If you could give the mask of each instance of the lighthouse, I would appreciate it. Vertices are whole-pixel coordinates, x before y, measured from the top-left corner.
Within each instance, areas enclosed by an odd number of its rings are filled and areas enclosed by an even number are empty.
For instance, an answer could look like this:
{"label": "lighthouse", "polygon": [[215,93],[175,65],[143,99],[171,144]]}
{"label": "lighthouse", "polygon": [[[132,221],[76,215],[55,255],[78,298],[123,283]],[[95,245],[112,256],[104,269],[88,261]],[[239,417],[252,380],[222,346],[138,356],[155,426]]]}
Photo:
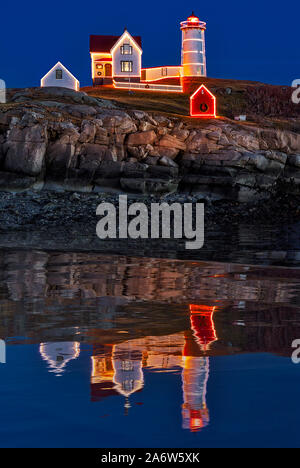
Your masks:
{"label": "lighthouse", "polygon": [[182,34],[182,41],[181,64],[183,68],[183,77],[206,76],[206,66],[205,43],[205,38],[206,22],[200,21],[193,11],[192,15],[187,18],[187,20],[180,23]]}

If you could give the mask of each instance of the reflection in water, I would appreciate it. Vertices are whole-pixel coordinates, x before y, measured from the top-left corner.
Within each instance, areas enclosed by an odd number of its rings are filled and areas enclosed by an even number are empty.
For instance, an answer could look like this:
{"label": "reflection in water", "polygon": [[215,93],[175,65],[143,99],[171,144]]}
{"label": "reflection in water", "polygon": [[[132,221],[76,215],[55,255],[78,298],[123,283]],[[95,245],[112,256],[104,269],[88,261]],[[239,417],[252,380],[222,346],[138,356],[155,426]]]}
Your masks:
{"label": "reflection in water", "polygon": [[[139,339],[128,340],[118,344],[103,346],[93,345],[91,383],[91,397],[93,402],[105,397],[117,394],[125,397],[124,406],[126,414],[130,406],[130,395],[142,390],[144,383],[144,376],[143,369],[149,369],[155,371],[175,370],[181,367],[183,400],[182,410],[183,428],[196,431],[208,425],[209,421],[209,414],[206,404],[207,383],[209,375],[209,357],[203,355],[211,343],[217,340],[213,319],[215,308],[203,305],[190,305],[190,313],[191,329],[178,334],[160,337],[151,336]],[[40,343],[40,353],[42,357],[49,365],[49,372],[54,372],[58,377],[63,373],[68,362],[80,356],[80,344],[76,342]]]}
{"label": "reflection in water", "polygon": [[76,342],[51,342],[49,343],[41,343],[39,349],[42,357],[48,364],[49,368],[49,372],[52,372],[59,376],[63,373],[68,362],[78,357],[80,353],[80,344]]}
{"label": "reflection in water", "polygon": [[[237,389],[238,397],[249,390],[248,401],[269,395],[255,407],[264,413],[270,392],[259,386],[264,373],[249,376],[247,388],[243,387],[246,377],[240,365],[235,375],[242,377],[220,383],[226,390],[215,384],[217,378],[216,363],[239,354],[238,362],[251,353],[273,353],[274,375],[279,365],[280,389],[286,399],[291,390],[281,377],[282,368],[287,369],[291,352],[291,342],[300,337],[300,269],[271,268],[215,263],[77,253],[0,251],[0,337],[7,341],[9,353],[17,355],[20,348],[25,352],[15,362],[36,382],[28,390],[26,378],[15,381],[19,373],[14,371],[9,375],[10,366],[3,366],[0,370],[9,374],[0,380],[0,405],[6,414],[5,425],[14,415],[17,400],[19,413],[26,410],[35,423],[26,429],[37,437],[44,433],[38,429],[44,421],[37,409],[36,402],[46,411],[52,401],[52,413],[47,416],[56,428],[55,407],[62,406],[57,418],[61,418],[61,410],[68,428],[61,436],[63,444],[69,432],[75,439],[84,426],[87,443],[99,430],[108,445],[116,442],[115,427],[126,439],[128,432],[136,437],[139,418],[147,418],[149,431],[164,437],[168,433],[168,444],[197,444],[220,425],[221,437],[226,437],[222,416],[231,404],[229,419],[241,410],[233,393]],[[22,443],[25,431],[20,421],[18,437],[14,425],[10,433]],[[253,412],[254,404],[247,414],[243,428],[245,434]],[[261,354],[250,368],[250,374],[262,361]],[[273,406],[265,419],[266,423],[274,417]],[[239,434],[241,424],[238,417],[234,426]],[[25,409],[22,397],[26,392],[28,405]],[[31,393],[38,389],[38,396],[31,401]],[[97,410],[107,419],[96,419]],[[216,402],[222,406],[222,413],[216,411]],[[189,432],[198,432],[202,435],[197,439]],[[286,418],[279,414],[279,420],[284,425]],[[294,386],[299,382],[293,373]],[[145,441],[141,435],[140,443],[145,446]],[[38,343],[40,355],[35,351]]]}
{"label": "reflection in water", "polygon": [[208,425],[209,421],[209,414],[206,404],[207,383],[209,375],[209,357],[203,355],[213,341],[218,341],[213,320],[213,315],[216,308],[203,305],[190,305],[190,313],[191,329],[185,332],[161,337],[150,336],[140,339],[129,340],[116,345],[106,346],[101,349],[95,345],[92,360],[91,391],[92,401],[97,401],[104,397],[119,394],[125,397],[124,405],[126,413],[130,407],[129,399],[130,395],[141,390],[144,385],[144,378],[143,369],[149,369],[155,372],[175,371],[181,367],[183,400],[182,410],[183,428],[196,431]]}

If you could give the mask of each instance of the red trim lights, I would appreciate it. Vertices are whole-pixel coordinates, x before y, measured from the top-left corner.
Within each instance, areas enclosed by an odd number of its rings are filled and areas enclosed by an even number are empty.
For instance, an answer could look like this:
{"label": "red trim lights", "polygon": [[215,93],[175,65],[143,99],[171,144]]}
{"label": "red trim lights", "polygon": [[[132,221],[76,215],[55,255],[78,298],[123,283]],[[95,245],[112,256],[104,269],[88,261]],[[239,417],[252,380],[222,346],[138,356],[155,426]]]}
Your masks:
{"label": "red trim lights", "polygon": [[202,84],[190,97],[190,116],[193,117],[209,119],[213,118],[217,118],[216,111],[216,97],[207,89],[205,85]]}

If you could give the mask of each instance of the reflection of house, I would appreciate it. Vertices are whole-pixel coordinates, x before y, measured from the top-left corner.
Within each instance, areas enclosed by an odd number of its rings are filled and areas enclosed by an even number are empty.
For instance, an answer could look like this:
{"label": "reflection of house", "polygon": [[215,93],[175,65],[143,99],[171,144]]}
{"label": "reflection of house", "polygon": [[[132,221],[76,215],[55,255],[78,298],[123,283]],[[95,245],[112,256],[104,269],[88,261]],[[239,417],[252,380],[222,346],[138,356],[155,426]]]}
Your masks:
{"label": "reflection of house", "polygon": [[209,375],[209,358],[202,355],[208,350],[211,343],[217,340],[213,319],[214,307],[190,305],[190,311],[191,329],[185,332],[167,336],[151,336],[139,339],[135,339],[111,346],[94,347],[94,352],[92,358],[91,393],[92,401],[96,401],[104,397],[119,394],[125,396],[125,408],[129,408],[129,396],[138,391],[142,390],[144,383],[143,369],[159,372],[168,369],[173,370],[182,367],[182,380],[183,402],[182,408],[183,428],[196,432],[209,424],[209,414],[206,402],[207,383]]}
{"label": "reflection of house", "polygon": [[119,394],[124,396],[126,400],[125,406],[129,407],[129,399],[130,395],[138,391],[142,390],[144,383],[143,368],[156,369],[163,369],[181,365],[181,351],[184,341],[184,335],[181,333],[164,337],[147,337],[140,339],[136,339],[110,346],[94,346],[94,352],[92,358],[91,397],[92,401],[96,401],[108,396]]}
{"label": "reflection of house", "polygon": [[79,357],[80,351],[80,344],[76,342],[50,342],[46,343],[41,343],[39,350],[42,357],[48,363],[49,367],[49,372],[53,372],[58,376],[62,374],[65,370],[66,366],[70,361],[75,359]]}

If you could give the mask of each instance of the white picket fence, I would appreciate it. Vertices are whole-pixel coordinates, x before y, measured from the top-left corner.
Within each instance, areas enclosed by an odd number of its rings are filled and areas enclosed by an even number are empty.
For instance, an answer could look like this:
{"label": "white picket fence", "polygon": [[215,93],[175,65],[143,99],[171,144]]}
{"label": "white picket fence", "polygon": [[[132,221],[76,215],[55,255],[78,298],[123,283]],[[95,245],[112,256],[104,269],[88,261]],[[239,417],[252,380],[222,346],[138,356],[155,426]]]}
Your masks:
{"label": "white picket fence", "polygon": [[113,83],[115,88],[125,89],[132,90],[140,90],[153,91],[172,92],[181,93],[184,91],[183,90],[182,86],[170,85],[156,84],[140,83],[118,82],[117,83],[114,79]]}

